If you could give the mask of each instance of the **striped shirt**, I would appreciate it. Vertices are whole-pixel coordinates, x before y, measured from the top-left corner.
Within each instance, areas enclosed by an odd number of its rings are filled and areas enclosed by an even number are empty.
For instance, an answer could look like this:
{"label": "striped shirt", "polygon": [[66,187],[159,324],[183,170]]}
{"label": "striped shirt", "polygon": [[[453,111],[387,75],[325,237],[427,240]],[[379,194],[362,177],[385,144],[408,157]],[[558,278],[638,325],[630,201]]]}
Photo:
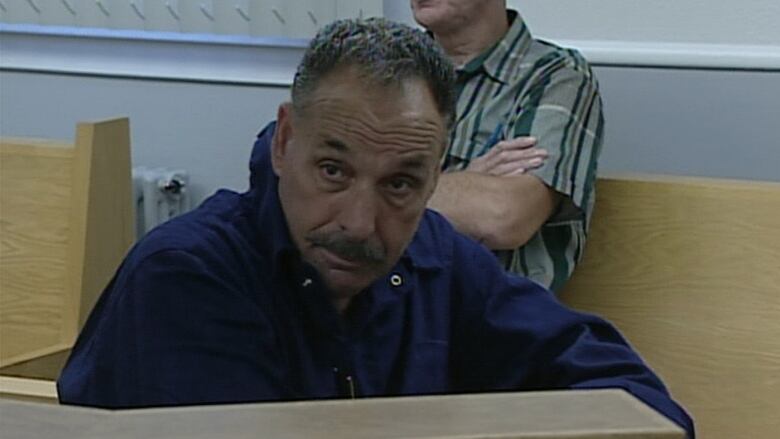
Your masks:
{"label": "striped shirt", "polygon": [[582,255],[595,196],[594,187],[598,159],[602,145],[604,124],[597,82],[584,58],[575,50],[561,48],[546,42],[533,39],[521,17],[514,11],[508,11],[511,25],[505,37],[493,47],[458,70],[458,95],[456,121],[451,136],[449,149],[443,164],[444,171],[463,170],[475,158],[483,154],[500,140],[532,135],[538,139],[537,147],[546,149],[549,155],[543,166],[530,172],[563,196],[563,201],[537,233],[519,249],[494,252],[507,270],[524,275],[556,291],[561,289]]}

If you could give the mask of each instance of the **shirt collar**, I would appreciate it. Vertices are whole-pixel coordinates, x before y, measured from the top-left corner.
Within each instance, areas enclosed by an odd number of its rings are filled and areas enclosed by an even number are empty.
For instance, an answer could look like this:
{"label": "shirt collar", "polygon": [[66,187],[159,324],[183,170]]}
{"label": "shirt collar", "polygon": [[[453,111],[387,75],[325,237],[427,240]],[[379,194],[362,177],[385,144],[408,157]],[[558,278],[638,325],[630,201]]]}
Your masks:
{"label": "shirt collar", "polygon": [[523,57],[527,52],[533,40],[530,32],[521,16],[515,10],[507,10],[507,15],[510,22],[510,28],[501,40],[469,62],[460,70],[467,74],[472,74],[481,69],[489,76],[495,80],[505,84],[509,82],[514,71],[505,67],[514,64],[509,61],[513,58]]}
{"label": "shirt collar", "polygon": [[[273,171],[271,161],[271,142],[276,125],[273,121],[259,133],[253,148],[250,161],[250,190],[247,194],[251,207],[255,212],[255,219],[261,238],[266,244],[271,252],[271,272],[278,272],[293,258],[298,258],[298,251],[291,238],[288,226],[278,195],[278,178]],[[433,238],[422,226],[431,212],[426,210],[421,224],[410,243],[402,255],[400,262],[409,262],[413,268],[426,269],[443,267],[442,253],[433,242]]]}

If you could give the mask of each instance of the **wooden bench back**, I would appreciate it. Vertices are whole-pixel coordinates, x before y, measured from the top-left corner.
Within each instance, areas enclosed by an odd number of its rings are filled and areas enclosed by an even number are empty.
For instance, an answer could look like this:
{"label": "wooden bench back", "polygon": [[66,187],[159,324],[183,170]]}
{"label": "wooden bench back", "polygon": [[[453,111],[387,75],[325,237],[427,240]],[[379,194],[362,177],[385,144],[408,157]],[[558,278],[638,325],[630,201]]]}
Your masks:
{"label": "wooden bench back", "polygon": [[703,438],[774,438],[780,436],[780,184],[772,183],[669,177],[633,177],[629,178],[602,178],[597,184],[597,202],[583,261],[562,293],[562,300],[575,308],[599,314],[614,322],[643,356],[666,381],[675,397],[692,412]]}

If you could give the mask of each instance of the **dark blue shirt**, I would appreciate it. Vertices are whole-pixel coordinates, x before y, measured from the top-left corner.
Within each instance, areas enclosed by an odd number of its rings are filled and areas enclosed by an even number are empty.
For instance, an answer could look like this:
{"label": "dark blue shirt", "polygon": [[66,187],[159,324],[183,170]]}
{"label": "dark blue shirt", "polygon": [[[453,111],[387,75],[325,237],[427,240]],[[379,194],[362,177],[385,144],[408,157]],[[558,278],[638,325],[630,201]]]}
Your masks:
{"label": "dark blue shirt", "polygon": [[289,235],[277,194],[277,180],[270,167],[269,142],[272,128],[262,133],[253,153],[251,187],[245,194],[221,190],[196,209],[153,230],[132,249],[95,307],[57,384],[62,403],[115,408],[258,401],[489,391],[619,387],[629,391],[692,433],[692,421],[669,396],[664,386],[612,326],[600,318],[566,309],[548,290],[528,280],[504,273],[490,251],[456,232],[444,218],[431,210],[425,213],[415,237],[393,270],[354,299],[346,315],[339,315],[313,268],[301,261]]}

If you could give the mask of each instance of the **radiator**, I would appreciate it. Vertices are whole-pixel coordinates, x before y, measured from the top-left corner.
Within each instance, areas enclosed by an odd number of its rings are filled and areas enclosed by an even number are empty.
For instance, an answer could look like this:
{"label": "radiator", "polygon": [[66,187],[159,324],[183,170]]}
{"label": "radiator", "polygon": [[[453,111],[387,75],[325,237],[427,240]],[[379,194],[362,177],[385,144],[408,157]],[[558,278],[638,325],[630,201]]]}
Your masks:
{"label": "radiator", "polygon": [[190,197],[188,189],[189,177],[186,171],[181,169],[134,167],[132,171],[134,196],[136,215],[136,235],[138,239],[155,227],[178,215],[190,210]]}

